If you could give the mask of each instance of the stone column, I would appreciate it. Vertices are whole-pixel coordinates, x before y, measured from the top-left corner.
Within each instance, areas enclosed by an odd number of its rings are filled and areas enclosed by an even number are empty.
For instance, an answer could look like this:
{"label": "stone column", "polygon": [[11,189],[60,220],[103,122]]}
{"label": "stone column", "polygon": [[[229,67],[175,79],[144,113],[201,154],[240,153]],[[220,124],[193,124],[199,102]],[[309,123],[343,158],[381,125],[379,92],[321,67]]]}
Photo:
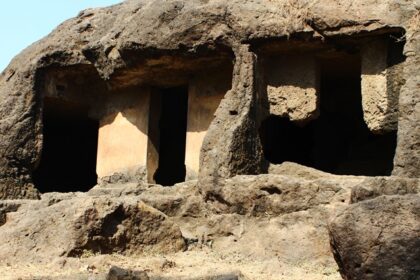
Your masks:
{"label": "stone column", "polygon": [[404,53],[407,57],[404,64],[403,76],[405,83],[401,89],[401,94],[399,98],[398,136],[396,154],[394,160],[394,166],[393,175],[420,178],[420,127],[419,123],[420,115],[420,75],[420,32],[417,31],[419,21],[418,17],[414,16],[411,21],[411,29],[407,29],[407,43],[404,48]]}
{"label": "stone column", "polygon": [[257,174],[261,172],[263,159],[262,150],[258,135],[258,131],[256,117],[256,90],[255,79],[256,55],[250,51],[248,45],[242,45],[235,49],[235,61],[233,75],[232,88],[225,96],[216,112],[216,115],[204,140],[200,160],[200,170],[199,179],[201,184],[210,183],[213,187],[218,178],[228,178],[238,174]]}
{"label": "stone column", "polygon": [[378,39],[368,43],[361,48],[361,66],[362,78],[361,82],[362,94],[362,101],[364,120],[371,131],[375,133],[380,133],[392,131],[397,129],[398,117],[398,98],[399,92],[392,87],[389,82],[392,78],[393,73],[388,67],[387,63],[388,57],[388,40],[384,39]]}

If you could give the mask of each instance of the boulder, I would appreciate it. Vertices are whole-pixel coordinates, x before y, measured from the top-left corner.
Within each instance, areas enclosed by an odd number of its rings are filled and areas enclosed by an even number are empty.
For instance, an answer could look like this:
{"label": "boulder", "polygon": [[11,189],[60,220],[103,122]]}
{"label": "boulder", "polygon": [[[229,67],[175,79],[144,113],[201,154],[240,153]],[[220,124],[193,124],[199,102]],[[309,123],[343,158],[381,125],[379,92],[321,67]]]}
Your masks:
{"label": "boulder", "polygon": [[149,280],[149,278],[146,272],[142,271],[134,271],[121,268],[116,266],[112,266],[109,271],[106,277],[106,280]]}
{"label": "boulder", "polygon": [[342,203],[348,199],[350,192],[350,188],[355,182],[349,180],[348,185],[339,184],[341,183],[335,179],[324,178],[317,180],[308,180],[280,175],[263,174],[258,176],[246,175],[236,176],[225,181],[217,187],[208,187],[204,186],[206,201],[211,209],[217,213],[226,213],[249,214],[253,216],[278,215],[307,210],[322,205],[327,205],[334,202]]}
{"label": "boulder", "polygon": [[177,184],[170,188],[159,185],[152,185],[141,183],[111,183],[104,186],[97,185],[88,192],[86,195],[93,196],[123,197],[128,196],[136,196],[147,204],[157,209],[170,217],[178,216],[179,217],[195,217],[200,216],[204,208],[204,203],[198,188],[196,180]]}
{"label": "boulder", "polygon": [[42,202],[26,204],[17,212],[8,214],[8,221],[0,229],[2,240],[0,247],[0,258],[6,258],[14,257],[30,261],[38,260],[42,262],[57,257],[78,257],[88,255],[118,253],[127,255],[147,252],[151,253],[156,252],[175,252],[184,249],[185,243],[179,228],[161,212],[135,198],[126,197],[122,199],[105,197],[84,197],[67,199],[46,207]]}
{"label": "boulder", "polygon": [[384,279],[389,280],[420,279],[420,195],[415,195],[383,196],[351,205],[347,208],[338,212],[329,225],[329,231],[331,247],[335,258],[339,266],[341,275],[347,280],[355,280]]}

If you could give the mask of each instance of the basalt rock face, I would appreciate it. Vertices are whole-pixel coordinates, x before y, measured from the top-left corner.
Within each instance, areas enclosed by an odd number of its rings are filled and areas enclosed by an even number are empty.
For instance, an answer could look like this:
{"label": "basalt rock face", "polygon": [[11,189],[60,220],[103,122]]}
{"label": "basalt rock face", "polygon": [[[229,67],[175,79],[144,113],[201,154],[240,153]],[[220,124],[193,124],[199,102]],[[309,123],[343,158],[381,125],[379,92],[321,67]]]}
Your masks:
{"label": "basalt rock face", "polygon": [[53,197],[37,202],[24,205],[19,211],[8,215],[7,222],[4,226],[0,227],[3,242],[0,247],[0,253],[2,257],[11,256],[22,259],[31,259],[38,262],[48,262],[60,256],[77,257],[86,254],[109,254],[114,253],[137,254],[145,252],[151,253],[155,252],[176,252],[185,248],[185,244],[178,226],[172,222],[161,212],[134,198],[119,199],[111,198],[92,198],[81,195],[77,196]]}
{"label": "basalt rock face", "polygon": [[[358,185],[352,189],[351,200],[353,204],[335,214],[329,225],[329,231],[332,251],[339,266],[342,277],[349,280],[354,279],[419,279],[420,271],[420,211],[419,180],[407,180],[399,181],[377,179],[372,185],[367,182]],[[406,80],[402,88],[399,103],[398,135],[406,135],[402,137],[399,136],[396,154],[394,161],[394,175],[418,177],[419,166],[418,161],[413,159],[418,156],[418,148],[412,149],[409,156],[405,153],[412,147],[418,147],[419,141],[419,128],[415,120],[419,118],[418,101],[418,76],[405,75]],[[405,47],[405,53],[407,57],[404,68],[404,72],[418,71],[419,64],[419,14],[411,18],[407,25],[407,43]]]}
{"label": "basalt rock face", "polygon": [[337,214],[331,222],[329,228],[332,249],[342,275],[344,279],[419,279],[420,271],[420,195],[415,195],[395,196],[384,196],[354,204]]}
{"label": "basalt rock face", "polygon": [[[110,183],[104,186],[99,185],[85,193],[44,193],[39,200],[10,200],[0,203],[0,232],[2,239],[0,246],[0,269],[5,279],[32,277],[58,279],[80,274],[80,279],[104,276],[112,264],[130,271],[146,271],[150,279],[220,279],[228,275],[244,275],[244,279],[281,279],[340,279],[337,265],[330,250],[330,236],[334,237],[333,252],[338,255],[338,264],[353,267],[354,257],[365,254],[365,246],[374,244],[381,227],[385,228],[379,240],[384,250],[374,246],[375,264],[368,264],[371,271],[385,256],[388,264],[415,272],[416,265],[405,263],[406,260],[416,260],[415,250],[406,250],[416,246],[419,218],[417,214],[420,180],[395,177],[338,176],[290,163],[271,167],[271,171],[283,174],[239,175],[219,182],[216,187],[205,189],[196,181],[181,183],[171,187],[130,183]],[[404,235],[400,234],[401,225],[406,230]],[[327,222],[338,214],[331,224]],[[360,217],[357,221],[351,217]]]}
{"label": "basalt rock face", "polygon": [[[129,183],[98,186],[86,193],[44,193],[40,200],[26,200],[6,201],[0,209],[5,209],[4,222],[0,227],[2,242],[0,246],[0,269],[8,272],[3,275],[6,279],[15,277],[14,265],[20,266],[24,263],[34,271],[27,272],[34,276],[49,276],[53,279],[81,273],[81,277],[89,277],[89,271],[98,277],[107,271],[111,264],[134,271],[146,271],[150,279],[276,279],[284,272],[286,279],[300,279],[305,275],[314,279],[337,279],[336,265],[329,250],[327,221],[332,209],[343,207],[350,198],[350,187],[360,182],[360,177],[338,186],[337,178],[328,176],[314,180],[281,175],[262,175],[258,176],[237,176],[223,182],[217,190],[205,191],[200,189],[197,180],[170,187],[139,185]],[[26,272],[22,271],[18,274],[23,277]]]}
{"label": "basalt rock face", "polygon": [[[419,87],[419,8],[413,1],[371,0],[282,1],[278,0],[129,0],[111,7],[86,10],[58,26],[50,35],[30,46],[14,59],[0,76],[0,269],[6,279],[22,278],[61,279],[70,275],[77,279],[107,277],[111,265],[122,267],[116,273],[122,277],[136,277],[137,272],[150,279],[340,279],[337,263],[343,278],[350,279],[414,279],[418,275],[420,166]],[[134,139],[142,133],[142,141],[148,145],[142,152],[143,162],[99,179],[100,183],[85,193],[40,193],[34,186],[34,174],[41,161],[46,125],[43,116],[47,97],[77,103],[90,108],[89,117],[102,121],[102,115],[129,103],[144,113],[141,120],[157,117],[146,112],[157,89],[189,85],[191,75],[201,70],[203,74],[223,89],[218,105],[213,108],[202,106],[211,118],[206,128],[191,131],[203,136],[194,152],[197,159],[197,169],[186,171],[189,180],[166,188],[151,181],[149,156],[157,151],[148,150],[152,137],[145,132],[151,122],[140,122],[137,115],[121,110],[113,118],[135,127]],[[342,56],[356,69],[364,68],[362,80],[370,94],[362,95],[361,117],[365,127],[377,135],[391,131],[397,140],[386,176],[366,176],[336,175],[290,162],[268,162],[262,134],[263,121],[274,115],[294,123],[299,129],[322,115],[320,105],[318,59]],[[382,47],[387,42],[399,49],[397,61],[384,61],[384,48],[377,53],[381,63],[360,56],[376,53],[371,47],[372,42]],[[350,150],[369,158],[373,143]],[[290,70],[286,62],[294,63],[296,56],[300,64]],[[192,92],[202,91],[197,87],[210,81],[203,78]],[[300,83],[302,69],[306,69],[304,83]],[[287,68],[288,75],[277,78]],[[346,162],[356,168],[359,162]],[[280,61],[286,66],[275,68]],[[334,75],[334,67],[326,70]],[[207,101],[214,102],[210,93]]]}
{"label": "basalt rock face", "polygon": [[418,12],[407,24],[407,43],[405,47],[405,53],[407,57],[404,68],[405,83],[401,90],[399,102],[399,114],[398,127],[399,135],[406,135],[403,137],[399,137],[394,164],[394,174],[402,176],[419,177],[420,164],[418,159],[420,152],[418,148],[420,144],[419,136],[420,130],[418,123],[418,119],[420,115],[420,98],[419,89],[420,79],[418,75],[410,75],[420,70],[420,34],[419,30],[420,16]]}
{"label": "basalt rock face", "polygon": [[402,178],[394,178],[370,178],[361,182],[361,183],[352,188],[351,195],[351,203],[355,203],[366,200],[375,198],[384,195],[403,195],[416,194],[420,193],[420,182],[418,179]]}
{"label": "basalt rock face", "polygon": [[42,145],[42,88],[46,86],[46,73],[67,71],[80,74],[76,80],[83,76],[85,87],[96,84],[86,92],[100,92],[95,96],[86,93],[83,98],[93,103],[102,98],[101,91],[128,87],[156,79],[171,83],[168,72],[180,71],[178,78],[182,78],[202,63],[216,63],[220,60],[229,60],[235,64],[231,89],[223,100],[209,129],[202,148],[200,179],[206,184],[214,182],[218,178],[226,178],[239,174],[256,174],[266,171],[267,167],[262,156],[261,145],[258,135],[258,64],[260,60],[259,48],[272,41],[286,42],[296,40],[300,42],[330,43],[335,44],[337,38],[359,38],[366,34],[375,35],[407,31],[407,64],[401,79],[407,82],[402,88],[398,143],[394,174],[417,178],[419,158],[416,97],[418,92],[416,75],[418,64],[416,23],[412,23],[413,28],[409,30],[410,20],[417,11],[413,2],[402,3],[394,1],[353,1],[350,6],[347,1],[270,1],[266,0],[250,1],[159,1],[130,0],[111,7],[83,11],[78,16],[63,23],[47,37],[29,47],[13,60],[0,77],[0,198],[40,198],[32,183],[32,173],[39,162]]}

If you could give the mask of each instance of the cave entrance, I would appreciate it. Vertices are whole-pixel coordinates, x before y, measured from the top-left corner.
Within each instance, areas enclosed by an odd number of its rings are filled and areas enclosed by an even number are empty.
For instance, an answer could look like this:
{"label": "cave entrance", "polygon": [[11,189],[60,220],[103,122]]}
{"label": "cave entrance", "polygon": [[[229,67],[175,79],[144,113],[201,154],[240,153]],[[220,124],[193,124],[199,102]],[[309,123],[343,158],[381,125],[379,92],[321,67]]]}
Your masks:
{"label": "cave entrance", "polygon": [[320,60],[320,114],[318,118],[306,124],[296,124],[287,119],[271,115],[261,123],[260,134],[263,147],[265,158],[272,163],[279,164],[287,160],[335,174],[345,175],[386,176],[391,174],[396,146],[396,132],[379,135],[373,134],[368,128],[363,119],[361,96],[361,80],[360,59],[359,55],[345,55],[343,56]]}
{"label": "cave entrance", "polygon": [[153,181],[164,186],[170,186],[185,180],[186,172],[185,160],[187,121],[188,101],[188,86],[177,87],[158,90],[152,98],[151,114],[158,114],[154,118],[152,115],[149,121],[150,125],[156,127],[154,132],[152,128],[149,134],[157,149],[157,154],[152,160],[158,161],[151,164],[158,168],[153,173]]}
{"label": "cave entrance", "polygon": [[88,108],[78,104],[51,98],[45,98],[43,112],[43,144],[41,158],[38,166],[33,174],[33,178],[35,185],[40,192],[64,192],[87,191],[97,183],[96,166],[97,145],[99,122],[88,117]]}

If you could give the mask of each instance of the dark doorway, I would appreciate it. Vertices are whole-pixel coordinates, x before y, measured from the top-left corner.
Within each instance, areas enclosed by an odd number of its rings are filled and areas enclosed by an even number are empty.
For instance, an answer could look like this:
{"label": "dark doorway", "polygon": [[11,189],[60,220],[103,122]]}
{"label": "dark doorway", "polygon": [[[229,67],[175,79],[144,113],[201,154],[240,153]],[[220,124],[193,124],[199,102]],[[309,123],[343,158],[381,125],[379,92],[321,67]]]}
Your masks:
{"label": "dark doorway", "polygon": [[317,119],[305,125],[298,125],[286,119],[275,116],[268,117],[262,124],[260,128],[260,135],[266,159],[273,163],[281,163],[285,161],[291,161],[335,174],[344,175],[386,176],[391,174],[396,145],[396,132],[379,135],[372,134],[363,120],[361,97],[361,85],[360,58],[356,55],[343,56],[332,59],[325,59],[321,61],[320,115]]}
{"label": "dark doorway", "polygon": [[272,163],[278,164],[287,161],[294,162],[309,166],[313,165],[310,155],[313,143],[308,143],[311,138],[311,131],[298,126],[286,118],[282,118],[277,116],[271,115],[262,122],[260,129],[260,136],[263,146],[265,158]]}
{"label": "dark doorway", "polygon": [[41,159],[39,165],[33,174],[33,178],[35,185],[40,192],[64,192],[87,191],[96,184],[97,180],[96,169],[96,164],[98,131],[99,125],[98,121],[90,119],[87,113],[87,108],[74,103],[66,102],[58,100],[46,98],[44,102],[43,123],[43,145]]}
{"label": "dark doorway", "polygon": [[186,173],[185,160],[186,137],[187,123],[188,99],[188,87],[177,87],[159,90],[160,98],[159,139],[159,160],[158,167],[154,176],[155,182],[162,185],[169,186],[185,180]]}

